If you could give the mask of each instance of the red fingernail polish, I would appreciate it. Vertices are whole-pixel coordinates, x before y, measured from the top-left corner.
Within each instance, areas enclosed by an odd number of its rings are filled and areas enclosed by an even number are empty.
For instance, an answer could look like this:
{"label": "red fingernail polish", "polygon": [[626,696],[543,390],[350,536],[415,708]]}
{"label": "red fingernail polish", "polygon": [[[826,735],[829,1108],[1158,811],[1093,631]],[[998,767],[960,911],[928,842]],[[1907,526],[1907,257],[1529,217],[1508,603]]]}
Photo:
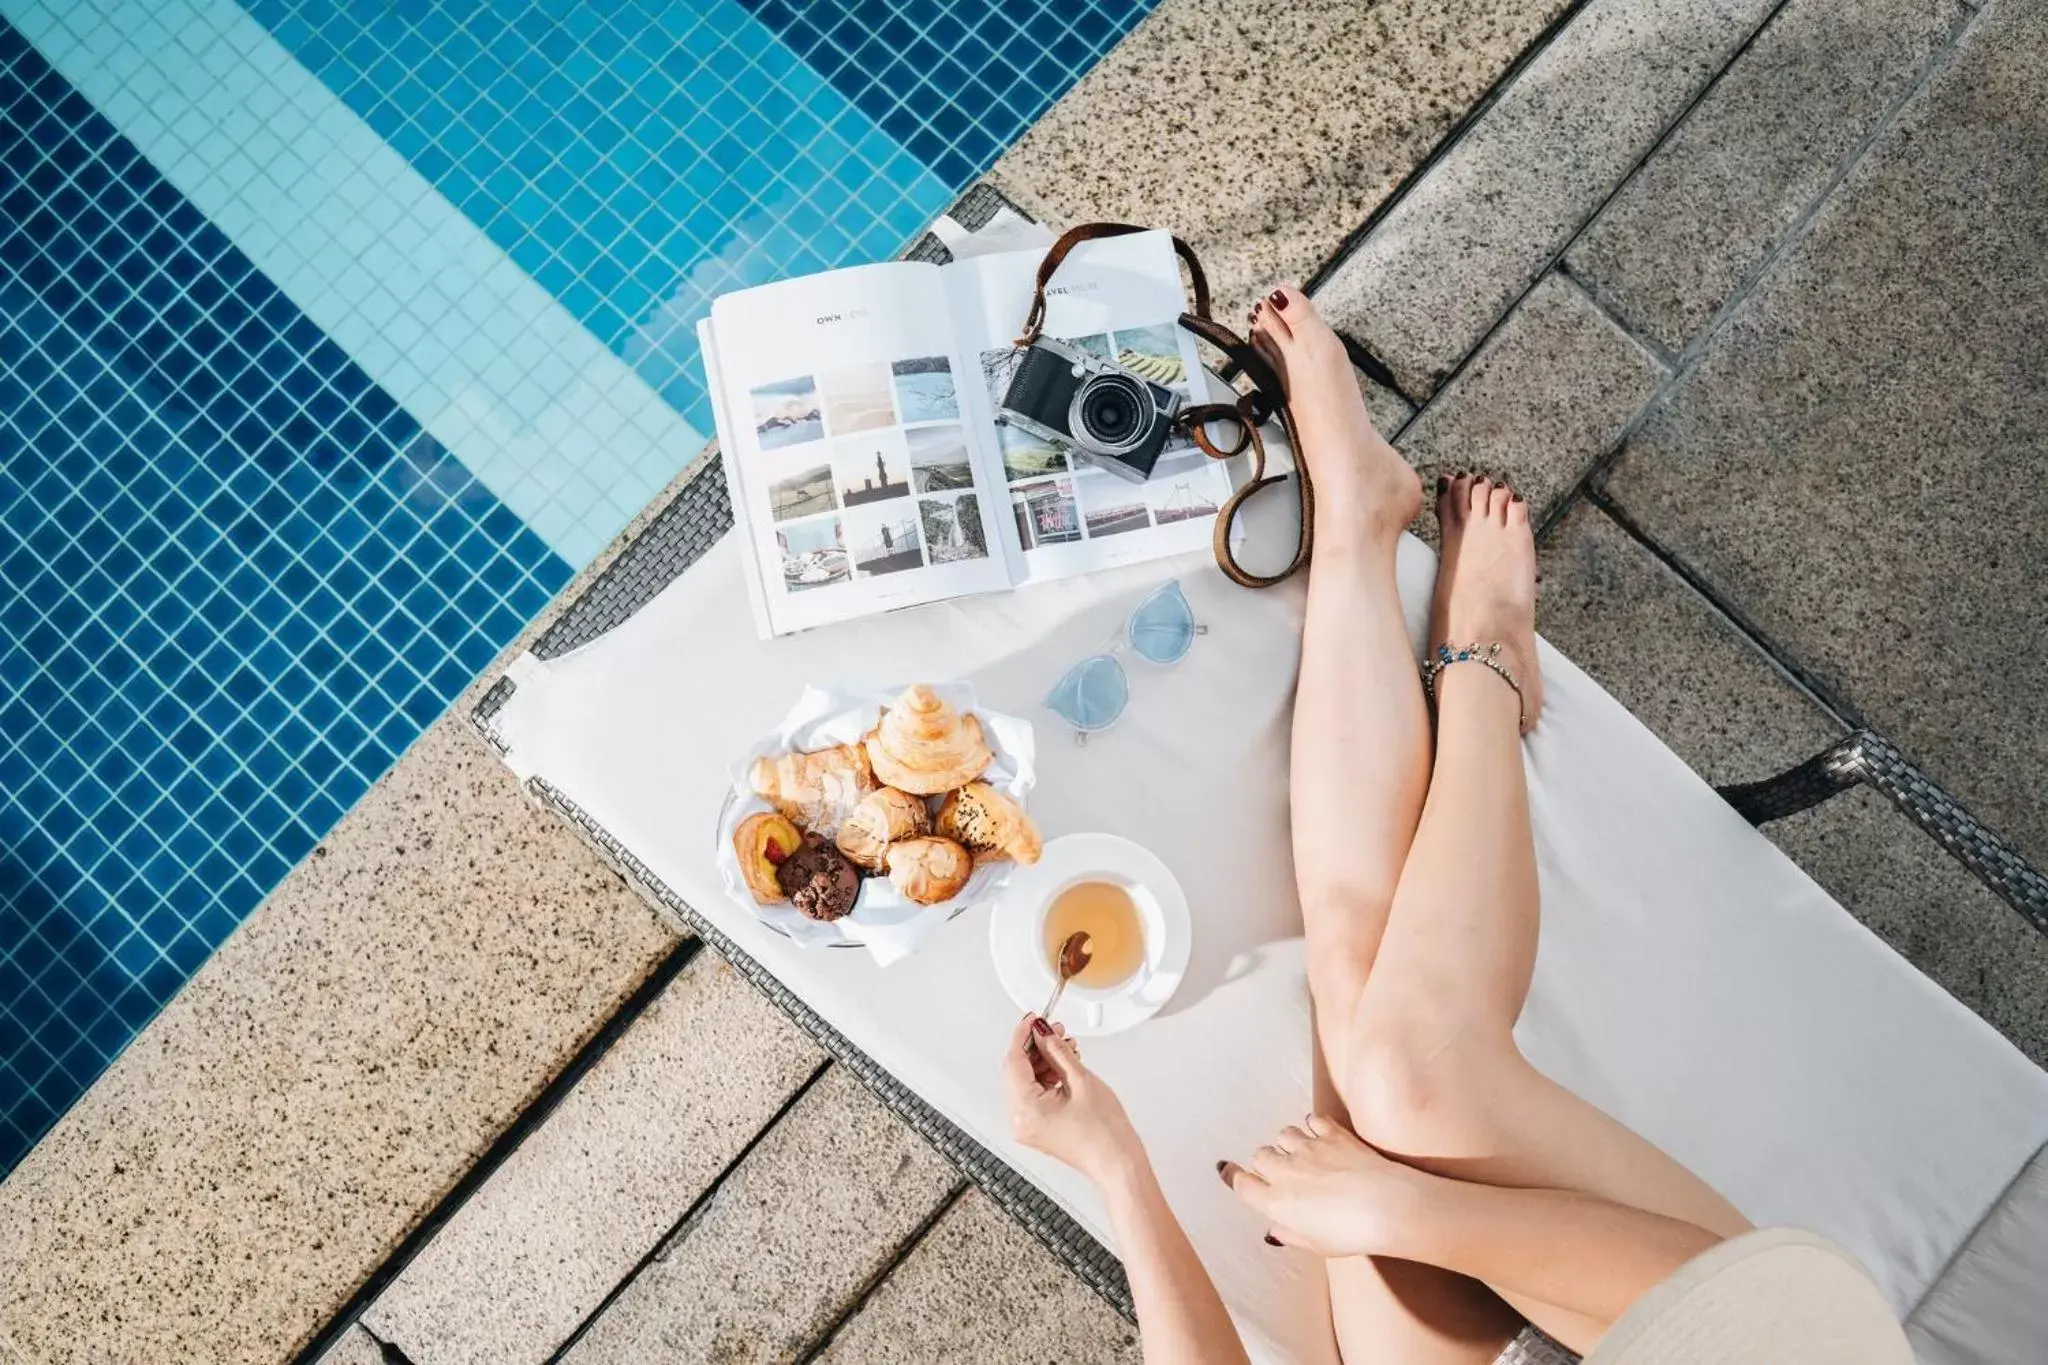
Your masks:
{"label": "red fingernail polish", "polygon": [[1282,310],[1287,306],[1287,297],[1283,290],[1276,289],[1269,295],[1267,300],[1277,309]]}
{"label": "red fingernail polish", "polygon": [[1276,1247],[1282,1247],[1284,1244],[1270,1234],[1266,1234],[1264,1238],[1265,1242],[1270,1245]]}
{"label": "red fingernail polish", "polygon": [[1032,1030],[1042,1036],[1050,1036],[1053,1031],[1051,1026],[1042,1018],[1034,1017],[1031,1022]]}
{"label": "red fingernail polish", "polygon": [[1216,1161],[1216,1170],[1219,1176],[1227,1181],[1228,1177],[1228,1162],[1223,1160]]}

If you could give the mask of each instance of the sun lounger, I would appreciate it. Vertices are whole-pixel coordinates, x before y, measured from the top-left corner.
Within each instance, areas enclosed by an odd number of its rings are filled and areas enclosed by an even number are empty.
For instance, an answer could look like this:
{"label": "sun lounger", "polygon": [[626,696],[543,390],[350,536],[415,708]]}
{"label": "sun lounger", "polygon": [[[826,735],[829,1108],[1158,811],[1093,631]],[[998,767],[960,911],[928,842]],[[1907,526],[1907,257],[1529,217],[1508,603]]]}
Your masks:
{"label": "sun lounger", "polygon": [[[539,799],[563,814],[635,884],[703,936],[1111,1301],[1130,1311],[1100,1208],[1083,1182],[1007,1139],[995,1061],[1017,1013],[994,978],[982,910],[969,910],[912,958],[883,969],[858,950],[797,949],[725,897],[710,845],[733,751],[772,727],[806,683],[972,679],[983,702],[1039,724],[1040,778],[1032,805],[1048,836],[1098,828],[1128,835],[1162,855],[1191,894],[1197,938],[1187,982],[1163,1015],[1131,1033],[1091,1044],[1090,1060],[1119,1087],[1160,1168],[1163,1183],[1259,1359],[1333,1362],[1321,1270],[1304,1254],[1274,1252],[1212,1173],[1217,1156],[1244,1152],[1309,1107],[1312,1044],[1285,820],[1287,734],[1300,623],[1299,585],[1258,593],[1234,587],[1199,558],[1139,567],[768,642],[755,638],[720,472],[711,464],[485,700],[476,720]],[[2048,1359],[2048,1076],[1859,924],[1750,825],[1859,780],[1882,790],[2040,924],[2043,882],[1872,735],[1771,782],[1718,794],[1586,675],[1545,645],[1548,711],[1525,751],[1545,906],[1538,965],[1518,1036],[1537,1065],[1698,1170],[1756,1221],[1815,1228],[1863,1258],[1933,1364]],[[1208,633],[1175,670],[1134,669],[1132,709],[1116,729],[1078,748],[1037,704],[1053,678],[1100,643],[1138,598],[1167,576],[1179,577]],[[1418,652],[1434,557],[1415,541],[1404,544],[1400,582]]]}

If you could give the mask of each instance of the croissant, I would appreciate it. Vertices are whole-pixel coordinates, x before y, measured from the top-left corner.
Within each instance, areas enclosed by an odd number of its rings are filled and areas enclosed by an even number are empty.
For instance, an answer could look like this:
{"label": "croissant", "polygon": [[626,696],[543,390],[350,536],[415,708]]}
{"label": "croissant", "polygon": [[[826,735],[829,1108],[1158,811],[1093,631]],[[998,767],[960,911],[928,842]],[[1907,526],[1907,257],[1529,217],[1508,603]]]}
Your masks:
{"label": "croissant", "polygon": [[958,787],[980,775],[994,758],[973,715],[961,715],[927,686],[915,684],[885,711],[876,730],[865,737],[865,747],[874,771],[884,784],[917,795],[936,795]]}
{"label": "croissant", "polygon": [[843,823],[837,838],[837,846],[850,860],[871,871],[880,872],[886,867],[885,853],[889,845],[898,840],[929,833],[931,827],[930,814],[925,799],[885,786],[863,797]]}
{"label": "croissant", "polygon": [[756,758],[749,778],[754,791],[802,829],[832,839],[860,799],[877,788],[867,755],[861,745],[847,744],[811,753],[787,753],[774,758]]}
{"label": "croissant", "polygon": [[1036,863],[1043,848],[1037,828],[1016,801],[985,782],[973,782],[948,795],[938,811],[936,831],[965,845],[978,857],[1010,857],[1023,864]]}
{"label": "croissant", "polygon": [[964,887],[973,872],[973,859],[965,848],[950,839],[923,835],[897,841],[888,846],[885,854],[890,880],[903,895],[915,902],[927,905],[950,899]]}

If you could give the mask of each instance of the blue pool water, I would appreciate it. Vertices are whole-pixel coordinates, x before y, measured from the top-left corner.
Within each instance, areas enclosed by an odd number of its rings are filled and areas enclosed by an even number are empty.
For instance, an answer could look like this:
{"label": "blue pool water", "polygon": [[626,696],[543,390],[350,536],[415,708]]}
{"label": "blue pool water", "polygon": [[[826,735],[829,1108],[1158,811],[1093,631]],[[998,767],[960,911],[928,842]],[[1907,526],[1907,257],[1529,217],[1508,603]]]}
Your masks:
{"label": "blue pool water", "polygon": [[831,0],[827,3],[503,0],[483,6],[355,0],[0,0],[0,726],[0,1175],[4,1175],[235,927],[629,514],[689,459],[708,420],[693,330],[715,293],[782,275],[891,255],[1143,15],[1151,0]]}

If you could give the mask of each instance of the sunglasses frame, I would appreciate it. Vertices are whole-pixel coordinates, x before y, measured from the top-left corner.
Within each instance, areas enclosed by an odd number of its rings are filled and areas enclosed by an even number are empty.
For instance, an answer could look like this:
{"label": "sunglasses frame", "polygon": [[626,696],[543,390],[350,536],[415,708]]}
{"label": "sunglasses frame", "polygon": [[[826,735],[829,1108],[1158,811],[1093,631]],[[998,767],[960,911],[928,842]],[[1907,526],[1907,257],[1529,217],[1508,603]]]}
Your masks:
{"label": "sunglasses frame", "polygon": [[[1120,631],[1120,639],[1108,649],[1096,651],[1078,660],[1062,673],[1042,704],[1073,729],[1077,744],[1085,744],[1089,735],[1101,733],[1114,726],[1130,708],[1130,678],[1119,657],[1127,649],[1155,667],[1170,668],[1179,665],[1192,651],[1195,639],[1208,633],[1208,626],[1195,619],[1194,609],[1177,579],[1168,579],[1153,589],[1127,614]],[[1054,707],[1051,700],[1079,671],[1099,662],[1105,662],[1115,669],[1123,685],[1123,701],[1109,719],[1097,725],[1084,724]],[[1168,660],[1154,659],[1139,646],[1134,637],[1135,625],[1141,614],[1156,601],[1169,595],[1178,599],[1185,609],[1190,627],[1185,648]]]}

